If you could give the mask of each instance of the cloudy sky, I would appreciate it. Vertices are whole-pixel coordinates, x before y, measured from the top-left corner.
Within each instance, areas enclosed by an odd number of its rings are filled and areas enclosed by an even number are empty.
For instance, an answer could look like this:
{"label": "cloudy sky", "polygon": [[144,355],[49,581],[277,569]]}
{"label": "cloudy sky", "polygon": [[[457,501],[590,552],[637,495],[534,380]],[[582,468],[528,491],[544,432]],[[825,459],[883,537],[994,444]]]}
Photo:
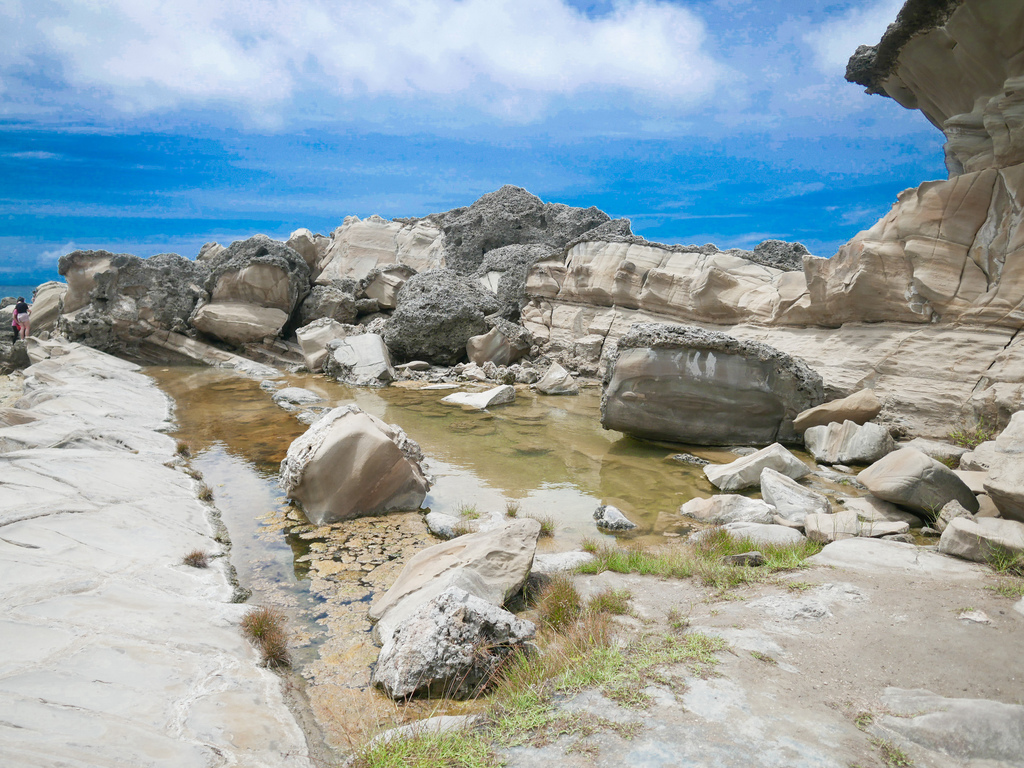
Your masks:
{"label": "cloudy sky", "polygon": [[846,60],[859,43],[875,43],[903,4],[898,0],[784,0],[161,0],[0,0],[0,280],[8,284],[54,278],[57,257],[76,248],[101,248],[145,256],[170,251],[193,257],[206,240],[228,242],[260,231],[282,239],[301,225],[327,234],[348,215],[419,216],[464,205],[506,183],[522,186],[546,200],[599,208],[632,219],[634,231],[654,241],[749,247],[768,237],[798,240],[823,257],[888,210],[899,190],[944,175],[940,133],[919,115],[843,81]]}

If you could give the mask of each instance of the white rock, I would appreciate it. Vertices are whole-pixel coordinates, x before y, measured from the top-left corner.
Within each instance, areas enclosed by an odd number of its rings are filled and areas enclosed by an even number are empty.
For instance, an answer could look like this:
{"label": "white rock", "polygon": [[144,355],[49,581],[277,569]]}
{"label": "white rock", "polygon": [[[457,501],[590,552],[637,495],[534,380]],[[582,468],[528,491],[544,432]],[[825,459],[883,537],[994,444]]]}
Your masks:
{"label": "white rock", "polygon": [[311,390],[299,387],[287,387],[276,391],[272,398],[276,402],[286,402],[298,405],[306,405],[318,403],[323,401],[322,397]]}
{"label": "white rock", "polygon": [[502,385],[484,392],[474,393],[455,393],[442,398],[441,403],[465,406],[477,410],[485,410],[490,407],[512,403],[515,399],[515,387],[511,385]]}
{"label": "white rock", "polygon": [[706,498],[695,498],[688,501],[680,507],[680,513],[701,521],[716,524],[724,524],[734,522],[746,522],[772,524],[775,512],[774,507],[760,500],[752,499],[736,494],[721,494]]}
{"label": "white rock", "polygon": [[880,539],[856,537],[828,543],[819,554],[808,558],[808,563],[878,573],[895,573],[938,576],[945,579],[981,581],[986,575],[987,569],[972,563],[967,563],[936,553],[923,550],[916,545]]}
{"label": "white rock", "polygon": [[873,496],[869,495],[860,497],[842,497],[840,500],[844,508],[856,511],[859,520],[869,522],[898,522],[907,523],[910,528],[921,528],[924,523],[920,517],[904,510],[893,504]]}
{"label": "white rock", "polygon": [[551,365],[540,380],[532,386],[541,394],[550,395],[575,395],[579,393],[579,388],[574,378],[560,365],[556,362]]}
{"label": "white rock", "polygon": [[826,543],[854,537],[878,537],[903,534],[909,531],[909,526],[906,522],[866,521],[860,520],[856,511],[847,509],[833,515],[819,514],[808,515],[804,522],[805,533],[811,540]]}
{"label": "white rock", "polygon": [[574,570],[578,566],[591,562],[596,558],[592,553],[580,551],[571,551],[573,552],[547,553],[535,555],[531,573],[547,575]]}
{"label": "white rock", "polygon": [[760,481],[763,500],[776,508],[776,514],[791,521],[800,522],[810,513],[831,513],[831,504],[825,496],[802,486],[794,480],[766,466],[761,472]]}
{"label": "white rock", "polygon": [[328,354],[327,348],[329,343],[336,340],[345,338],[351,332],[351,326],[346,326],[329,317],[322,317],[296,330],[296,337],[309,371],[314,372],[320,371]]}
{"label": "white rock", "polygon": [[833,422],[825,426],[817,426],[807,429],[804,434],[805,445],[817,461],[830,464],[868,464],[876,461],[892,451],[894,447],[894,443],[886,427],[873,423],[858,425],[852,421],[846,421],[841,424]]}
{"label": "white rock", "polygon": [[443,539],[451,539],[456,537],[456,527],[461,521],[457,517],[443,513],[432,511],[425,516],[425,523],[431,534]]}
{"label": "white rock", "polygon": [[197,310],[192,320],[194,327],[202,332],[231,344],[239,345],[259,341],[269,336],[277,336],[289,318],[284,311],[275,307],[263,307],[253,304],[226,302],[215,302],[204,305]]}
{"label": "white rock", "polygon": [[381,386],[396,379],[396,372],[392,366],[389,352],[382,337],[374,333],[366,333],[332,341],[328,345],[328,356],[323,369],[340,381],[358,386]]}
{"label": "white rock", "polygon": [[713,485],[724,491],[731,491],[758,486],[762,469],[769,467],[793,479],[799,479],[811,473],[812,469],[777,442],[749,455],[725,465],[709,464],[702,469]]}

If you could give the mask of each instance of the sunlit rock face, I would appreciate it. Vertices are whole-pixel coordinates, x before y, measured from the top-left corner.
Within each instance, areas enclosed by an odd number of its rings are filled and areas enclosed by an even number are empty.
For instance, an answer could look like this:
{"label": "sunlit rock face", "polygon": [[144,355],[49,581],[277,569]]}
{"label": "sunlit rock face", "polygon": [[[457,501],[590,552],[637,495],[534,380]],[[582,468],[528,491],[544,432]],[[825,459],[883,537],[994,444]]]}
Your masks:
{"label": "sunlit rock face", "polygon": [[702,445],[763,444],[797,439],[792,422],[798,413],[823,401],[822,378],[800,361],[761,343],[743,342],[726,335],[697,328],[656,324],[637,324],[619,341],[618,349],[609,366],[602,404],[602,426],[639,437]]}
{"label": "sunlit rock face", "polygon": [[445,267],[443,237],[440,230],[428,221],[390,221],[375,215],[363,220],[355,216],[346,217],[343,224],[334,231],[317,267],[319,271],[316,283],[329,286],[333,281],[346,278],[362,280],[375,270],[390,265],[404,265],[418,272]]}

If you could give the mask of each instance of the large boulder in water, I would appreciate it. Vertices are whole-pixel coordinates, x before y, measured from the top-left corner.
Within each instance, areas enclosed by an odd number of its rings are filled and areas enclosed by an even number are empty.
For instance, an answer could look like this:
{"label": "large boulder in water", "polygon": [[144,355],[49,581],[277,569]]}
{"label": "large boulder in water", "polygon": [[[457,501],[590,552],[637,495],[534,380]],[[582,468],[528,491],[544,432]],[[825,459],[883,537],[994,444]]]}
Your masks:
{"label": "large boulder in water", "polygon": [[497,311],[498,305],[496,297],[471,278],[461,276],[451,270],[444,269],[415,275],[408,280],[399,292],[395,311],[387,322],[384,338],[389,348],[405,359],[420,359],[439,364],[452,365],[465,358],[467,341],[472,337],[486,333],[489,327],[484,317]]}
{"label": "large boulder in water", "polygon": [[60,257],[57,270],[67,280],[68,288],[63,298],[62,314],[57,329],[70,339],[104,351],[120,354],[133,353],[141,340],[158,330],[187,332],[189,318],[203,293],[203,285],[208,275],[207,267],[175,254],[161,254],[145,259],[129,254],[113,254],[106,251],[75,251]]}
{"label": "large boulder in water", "polygon": [[420,465],[422,454],[417,444],[400,429],[364,412],[356,406],[344,406],[328,412],[292,443],[281,465],[280,484],[289,497],[301,502],[308,519],[318,525],[364,516],[420,508],[430,484]]}
{"label": "large boulder in water", "polygon": [[601,413],[603,428],[616,430],[638,437],[702,445],[763,445],[777,441],[792,442],[798,439],[792,421],[799,413],[824,401],[822,377],[800,360],[762,343],[739,340],[725,334],[687,326],[644,323],[634,325],[619,341],[607,367]]}

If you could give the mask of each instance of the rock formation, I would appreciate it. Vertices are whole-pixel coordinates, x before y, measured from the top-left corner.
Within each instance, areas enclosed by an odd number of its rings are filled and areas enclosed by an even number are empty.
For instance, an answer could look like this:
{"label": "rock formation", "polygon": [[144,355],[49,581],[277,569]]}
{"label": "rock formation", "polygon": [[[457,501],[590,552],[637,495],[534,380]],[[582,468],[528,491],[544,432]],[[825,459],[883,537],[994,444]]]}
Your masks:
{"label": "rock formation", "polygon": [[695,444],[763,444],[797,439],[792,423],[797,414],[823,401],[822,379],[800,361],[763,344],[743,342],[726,335],[697,328],[656,324],[637,324],[620,341],[608,364],[602,405],[602,426],[636,436]]}

